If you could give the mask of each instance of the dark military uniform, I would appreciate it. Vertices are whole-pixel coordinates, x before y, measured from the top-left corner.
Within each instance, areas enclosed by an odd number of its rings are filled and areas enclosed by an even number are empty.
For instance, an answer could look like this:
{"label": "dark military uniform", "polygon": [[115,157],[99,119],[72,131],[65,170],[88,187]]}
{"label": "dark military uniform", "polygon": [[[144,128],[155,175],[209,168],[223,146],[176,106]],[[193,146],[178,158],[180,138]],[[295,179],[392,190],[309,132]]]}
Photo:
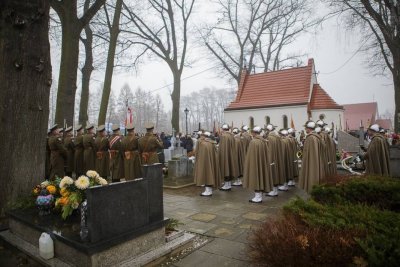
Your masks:
{"label": "dark military uniform", "polygon": [[124,153],[124,167],[125,179],[128,180],[136,179],[137,178],[142,177],[140,158],[138,149],[139,147],[138,141],[138,137],[135,136],[134,133],[130,133],[125,137],[123,138],[122,142],[122,146]]}
{"label": "dark military uniform", "polygon": [[83,158],[83,169],[85,173],[89,170],[95,170],[95,139],[94,134],[90,133],[88,133],[83,136],[83,145],[84,149]]}
{"label": "dark military uniform", "polygon": [[78,177],[83,174],[84,174],[83,161],[83,135],[79,133],[78,134],[75,140],[75,147],[74,160],[75,162],[74,167],[76,176]]}
{"label": "dark military uniform", "polygon": [[63,178],[64,174],[64,163],[67,157],[67,152],[63,145],[61,138],[60,138],[56,136],[53,136],[49,138],[49,147],[51,152],[50,157],[50,179],[53,180],[57,177]]}
{"label": "dark military uniform", "polygon": [[118,134],[114,134],[110,137],[109,141],[110,151],[109,149],[110,157],[110,175],[113,183],[114,182],[119,182],[121,178],[125,177],[124,176],[123,153],[121,141],[122,137]]}
{"label": "dark military uniform", "polygon": [[73,138],[69,136],[67,136],[64,140],[64,145],[67,152],[67,157],[66,161],[65,168],[66,175],[71,176],[72,176],[72,172],[74,171],[74,147]]}
{"label": "dark military uniform", "polygon": [[108,154],[109,142],[106,136],[97,136],[95,140],[96,153],[95,168],[97,172],[101,177],[106,178],[109,176],[109,158]]}
{"label": "dark military uniform", "polygon": [[163,143],[155,136],[151,133],[146,133],[145,136],[139,139],[139,151],[141,155],[141,161],[142,165],[148,165],[156,163],[159,163],[159,159],[157,153],[157,149],[159,148],[163,148]]}

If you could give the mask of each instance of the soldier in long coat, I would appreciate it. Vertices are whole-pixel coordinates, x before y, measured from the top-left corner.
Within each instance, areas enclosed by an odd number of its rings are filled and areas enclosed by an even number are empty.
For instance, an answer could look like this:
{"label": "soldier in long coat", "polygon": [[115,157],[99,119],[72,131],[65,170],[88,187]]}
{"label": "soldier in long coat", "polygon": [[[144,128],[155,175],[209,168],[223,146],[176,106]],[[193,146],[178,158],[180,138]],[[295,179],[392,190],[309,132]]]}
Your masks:
{"label": "soldier in long coat", "polygon": [[75,140],[75,144],[74,163],[74,168],[76,177],[80,177],[79,176],[84,174],[85,172],[83,165],[83,149],[84,151],[83,144],[83,129],[82,125],[78,125],[76,130],[77,132],[77,134]]}
{"label": "soldier in long coat", "polygon": [[95,167],[96,172],[102,177],[107,179],[109,175],[109,157],[108,153],[109,145],[109,141],[107,137],[107,132],[105,131],[105,127],[106,126],[102,125],[98,127],[97,132],[98,133],[96,138],[95,141],[96,152]]}
{"label": "soldier in long coat", "polygon": [[283,151],[282,149],[284,161],[284,170],[286,180],[285,181],[283,185],[278,187],[279,190],[283,191],[287,191],[288,189],[288,183],[289,181],[294,179],[293,167],[294,161],[294,156],[293,147],[291,142],[288,136],[288,131],[283,129],[280,131],[282,144]]}
{"label": "soldier in long coat", "polygon": [[67,158],[65,164],[65,171],[66,175],[71,176],[74,170],[74,141],[72,133],[72,131],[73,129],[71,125],[70,127],[66,128],[64,132],[65,132],[64,144],[65,148],[67,151]]}
{"label": "soldier in long coat", "polygon": [[64,174],[64,167],[65,161],[67,157],[67,152],[62,142],[62,140],[60,136],[59,135],[59,131],[57,128],[57,124],[50,129],[51,135],[49,139],[50,157],[50,179],[53,180],[57,177],[63,178]]}
{"label": "soldier in long coat", "polygon": [[327,172],[326,171],[327,176],[332,176],[337,174],[336,157],[336,146],[330,134],[332,130],[328,127],[324,127],[321,136],[325,143],[326,147],[327,161],[328,161]]}
{"label": "soldier in long coat", "polygon": [[95,145],[94,126],[89,124],[86,128],[87,132],[83,137],[83,141],[84,153],[83,162],[84,172],[86,172],[90,170],[95,170],[95,154],[96,150]]}
{"label": "soldier in long coat", "polygon": [[314,132],[316,125],[314,121],[308,121],[305,126],[307,135],[304,143],[302,161],[302,166],[300,171],[299,182],[299,187],[309,193],[314,185],[318,185],[323,181],[325,173],[325,164],[321,158],[321,154],[324,153],[323,148],[322,140],[320,135]]}
{"label": "soldier in long coat", "polygon": [[161,140],[156,136],[153,133],[154,128],[154,124],[150,123],[145,123],[146,132],[145,136],[139,139],[139,152],[141,156],[141,164],[144,165],[149,165],[157,163],[159,163],[159,159],[158,157],[157,150],[163,148],[163,144]]}
{"label": "soldier in long coat", "polygon": [[267,196],[274,197],[278,195],[278,186],[285,184],[285,175],[283,154],[282,151],[283,151],[281,138],[277,134],[275,131],[275,126],[269,123],[266,127],[266,131],[267,135],[266,137],[269,142],[272,155],[271,164],[271,169],[274,186],[272,191],[267,194]]}
{"label": "soldier in long coat", "polygon": [[236,177],[235,181],[231,184],[234,186],[241,186],[242,184],[243,171],[244,167],[245,156],[243,153],[242,143],[241,139],[242,139],[240,132],[238,128],[234,128],[232,132],[234,135],[235,144],[233,154],[237,167],[236,169],[237,173],[233,176]]}
{"label": "soldier in long coat", "polygon": [[222,180],[219,166],[218,161],[216,145],[215,141],[209,138],[211,136],[210,132],[197,132],[201,135],[197,142],[195,150],[194,183],[195,182],[197,186],[201,186],[205,185],[205,191],[200,194],[202,196],[211,196],[213,188],[218,188],[221,184]]}
{"label": "soldier in long coat", "polygon": [[226,191],[230,191],[232,184],[232,180],[237,177],[238,173],[237,168],[237,163],[235,160],[233,151],[235,151],[235,141],[234,136],[229,130],[229,125],[225,124],[222,127],[222,132],[220,136],[218,151],[218,160],[221,170],[221,174],[224,181],[224,185],[219,190]]}
{"label": "soldier in long coat", "polygon": [[140,161],[138,137],[135,135],[134,128],[133,124],[127,124],[126,128],[128,132],[127,136],[124,137],[122,141],[122,148],[124,152],[124,164],[125,180],[131,180],[142,177],[142,174]]}
{"label": "soldier in long coat", "polygon": [[368,174],[386,176],[390,176],[390,168],[389,164],[390,160],[389,155],[389,149],[388,144],[384,137],[379,133],[379,125],[373,123],[368,129],[367,133],[372,139],[364,156],[366,160],[366,173]]}
{"label": "soldier in long coat", "polygon": [[254,191],[255,195],[253,199],[249,200],[249,202],[256,203],[262,203],[262,192],[270,192],[273,188],[273,181],[271,176],[270,165],[271,161],[270,160],[271,153],[268,152],[269,148],[268,141],[263,138],[261,134],[262,128],[257,126],[253,128],[253,138],[250,143],[247,153],[244,167],[243,186],[244,187]]}
{"label": "soldier in long coat", "polygon": [[113,130],[113,134],[111,136],[109,140],[109,144],[110,150],[109,148],[110,158],[110,174],[112,182],[120,182],[121,179],[124,178],[124,167],[123,156],[122,141],[122,137],[120,134],[120,129],[119,125],[113,125],[112,130]]}
{"label": "soldier in long coat", "polygon": [[298,149],[298,145],[295,137],[295,133],[294,129],[290,128],[288,130],[288,137],[290,141],[292,149],[293,155],[293,166],[292,164],[293,170],[293,180],[290,180],[289,178],[288,186],[295,186],[295,180],[297,180],[299,175],[298,162],[297,155]]}

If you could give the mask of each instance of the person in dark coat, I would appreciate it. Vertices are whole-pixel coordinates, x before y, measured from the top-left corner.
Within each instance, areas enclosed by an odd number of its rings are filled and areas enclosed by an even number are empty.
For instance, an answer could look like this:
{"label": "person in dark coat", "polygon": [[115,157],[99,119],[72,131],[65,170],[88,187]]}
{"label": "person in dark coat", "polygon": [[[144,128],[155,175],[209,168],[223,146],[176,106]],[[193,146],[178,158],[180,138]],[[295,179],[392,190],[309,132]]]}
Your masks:
{"label": "person in dark coat", "polygon": [[49,147],[51,152],[50,155],[50,180],[54,180],[56,177],[63,178],[64,174],[64,167],[65,161],[67,157],[67,152],[62,142],[62,140],[59,134],[59,130],[57,124],[55,124],[50,130],[51,132],[49,140]]}
{"label": "person in dark coat", "polygon": [[83,159],[83,167],[85,173],[90,170],[95,170],[95,145],[94,126],[89,124],[86,128],[87,132],[83,137],[84,156]]}
{"label": "person in dark coat", "polygon": [[107,134],[105,130],[105,127],[106,126],[102,125],[98,127],[97,132],[98,132],[97,136],[95,140],[96,154],[95,165],[95,169],[96,171],[101,177],[106,178],[109,176],[109,158],[108,153],[109,145],[109,141],[107,137]]}
{"label": "person in dark coat", "polygon": [[112,182],[119,182],[123,177],[124,179],[124,169],[123,154],[122,141],[122,137],[120,134],[120,129],[119,125],[113,125],[112,130],[113,130],[113,134],[111,136],[109,140],[109,144],[110,150],[109,149],[110,157],[110,173]]}
{"label": "person in dark coat", "polygon": [[74,168],[76,177],[78,177],[84,174],[85,173],[83,165],[83,129],[82,125],[78,125],[76,131],[77,131],[77,135],[75,139],[75,143],[74,162]]}
{"label": "person in dark coat", "polygon": [[149,165],[157,163],[159,163],[159,159],[158,157],[157,150],[163,148],[163,145],[161,141],[157,136],[153,134],[154,126],[155,125],[151,123],[147,123],[145,124],[146,132],[145,136],[139,139],[139,151],[141,155],[141,164],[144,165]]}
{"label": "person in dark coat", "polygon": [[122,141],[122,148],[124,152],[124,171],[126,180],[133,180],[142,177],[139,150],[138,152],[139,145],[137,136],[135,136],[134,128],[133,124],[127,124],[126,128],[128,132],[127,136],[124,137]]}
{"label": "person in dark coat", "polygon": [[72,131],[73,129],[71,125],[70,127],[66,128],[64,132],[65,132],[64,144],[65,148],[67,151],[67,158],[65,164],[65,172],[67,176],[72,176],[72,174],[74,170],[74,141],[72,133]]}

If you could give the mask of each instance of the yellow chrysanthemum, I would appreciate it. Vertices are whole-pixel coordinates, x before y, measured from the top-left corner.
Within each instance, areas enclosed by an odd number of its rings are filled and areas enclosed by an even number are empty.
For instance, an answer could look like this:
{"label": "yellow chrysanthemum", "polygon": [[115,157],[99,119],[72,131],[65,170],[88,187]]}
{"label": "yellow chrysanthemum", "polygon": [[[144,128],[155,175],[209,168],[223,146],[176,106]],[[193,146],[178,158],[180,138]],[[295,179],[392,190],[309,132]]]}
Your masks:
{"label": "yellow chrysanthemum", "polygon": [[90,184],[89,178],[83,175],[79,177],[75,182],[75,186],[79,189],[83,190],[88,188]]}
{"label": "yellow chrysanthemum", "polygon": [[57,191],[56,187],[52,185],[48,185],[46,188],[50,194],[55,194]]}
{"label": "yellow chrysanthemum", "polygon": [[65,188],[61,188],[60,192],[61,196],[66,197],[70,195],[70,192]]}

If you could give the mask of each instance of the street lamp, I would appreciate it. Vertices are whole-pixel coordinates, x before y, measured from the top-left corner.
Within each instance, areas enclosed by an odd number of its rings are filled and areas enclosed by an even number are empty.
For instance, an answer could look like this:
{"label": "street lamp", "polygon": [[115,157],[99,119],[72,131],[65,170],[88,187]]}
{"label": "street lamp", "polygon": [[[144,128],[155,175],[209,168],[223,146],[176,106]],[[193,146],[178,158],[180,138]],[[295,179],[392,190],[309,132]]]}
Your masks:
{"label": "street lamp", "polygon": [[186,116],[186,136],[188,133],[188,127],[187,118],[189,111],[187,107],[186,107],[184,111]]}

